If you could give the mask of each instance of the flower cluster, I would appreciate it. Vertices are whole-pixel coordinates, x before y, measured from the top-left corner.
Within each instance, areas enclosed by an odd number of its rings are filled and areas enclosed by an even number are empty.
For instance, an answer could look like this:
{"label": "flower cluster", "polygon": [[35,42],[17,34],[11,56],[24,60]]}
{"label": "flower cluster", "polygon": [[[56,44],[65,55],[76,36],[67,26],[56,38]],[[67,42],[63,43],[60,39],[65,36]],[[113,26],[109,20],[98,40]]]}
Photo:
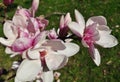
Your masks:
{"label": "flower cluster", "polygon": [[[73,22],[71,18],[70,13],[67,13],[66,16],[61,16],[60,23],[60,25],[58,31],[56,32],[55,28],[54,28],[50,30],[45,30],[48,25],[49,21],[42,16],[37,17],[35,16],[35,12],[37,11],[39,4],[39,0],[33,0],[32,5],[29,9],[23,8],[19,6],[16,11],[12,19],[13,20],[6,20],[3,27],[3,31],[6,38],[0,37],[0,43],[6,46],[5,52],[8,54],[12,54],[9,56],[13,57],[19,54],[22,58],[22,62],[18,65],[14,65],[13,68],[16,68],[15,66],[17,66],[17,71],[15,78],[15,82],[22,82],[38,80],[41,82],[53,82],[53,71],[59,69],[63,67],[67,64],[68,60],[68,58],[74,55],[78,52],[80,48],[77,44],[72,42],[73,38],[71,37],[77,35],[78,40],[80,40],[83,45],[83,46],[87,47],[93,60],[96,64],[98,66],[99,66],[101,58],[98,50],[95,46],[95,44],[97,44],[105,48],[109,48],[114,46],[118,44],[117,40],[114,36],[110,34],[111,32],[110,28],[107,25],[107,23],[105,17],[101,16],[96,16],[89,18],[86,24],[84,19],[82,15],[80,14],[78,10],[75,10],[75,17],[77,22]],[[72,30],[73,34],[69,31]]]}

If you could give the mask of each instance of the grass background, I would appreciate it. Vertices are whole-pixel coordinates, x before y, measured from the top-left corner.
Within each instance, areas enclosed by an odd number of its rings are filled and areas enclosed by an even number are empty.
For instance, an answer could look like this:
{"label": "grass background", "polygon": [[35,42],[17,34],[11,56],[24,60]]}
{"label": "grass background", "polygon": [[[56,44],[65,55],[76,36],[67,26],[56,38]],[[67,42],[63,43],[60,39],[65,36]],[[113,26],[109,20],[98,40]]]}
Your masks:
{"label": "grass background", "polygon": [[[68,64],[63,68],[57,71],[61,72],[61,77],[60,75],[61,82],[120,82],[120,44],[112,48],[108,49],[104,49],[101,47],[97,46],[100,52],[102,61],[101,60],[101,65],[98,67],[96,66],[90,57],[86,48],[83,47],[80,43],[76,41],[80,46],[81,49],[80,49],[79,53],[74,56],[70,58]],[[108,22],[108,26],[113,30],[112,33],[118,40],[120,43],[120,1],[118,0],[41,0],[40,3],[38,11],[37,10],[36,16],[43,15],[48,15],[54,12],[58,12],[65,13],[70,12],[73,19],[74,21],[74,9],[76,9],[80,11],[82,13],[86,20],[90,17],[92,16],[96,16],[101,15],[105,16]],[[12,61],[16,60],[16,58],[12,58],[12,60],[7,53],[6,55],[4,51],[5,47],[4,46],[0,44],[0,67],[2,67],[8,70],[10,69],[12,62]],[[31,5],[31,1],[33,0],[15,0],[14,4],[8,7],[8,14],[11,19],[18,5],[20,5],[26,8],[29,8]],[[53,28],[58,28],[59,26],[60,15],[52,15],[47,18],[49,21],[50,22],[48,27],[47,28],[49,29],[55,27]],[[0,76],[0,82],[5,82],[1,80],[3,79],[6,79],[12,75],[14,73],[12,72],[8,73],[10,74]],[[4,37],[3,32],[3,27],[1,23],[0,25],[0,37]],[[0,11],[0,15],[4,14],[2,10],[2,8]],[[12,78],[11,80],[7,81],[8,82],[14,82]],[[3,19],[1,18],[0,18],[1,21]]]}

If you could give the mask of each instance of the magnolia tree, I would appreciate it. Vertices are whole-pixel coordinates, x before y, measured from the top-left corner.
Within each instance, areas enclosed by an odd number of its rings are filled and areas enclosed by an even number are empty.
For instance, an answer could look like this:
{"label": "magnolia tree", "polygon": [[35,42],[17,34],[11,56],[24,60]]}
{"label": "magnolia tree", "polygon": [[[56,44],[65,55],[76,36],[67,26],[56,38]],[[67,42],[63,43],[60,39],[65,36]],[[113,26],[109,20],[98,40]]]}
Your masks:
{"label": "magnolia tree", "polygon": [[[97,66],[99,66],[101,61],[101,59],[100,54],[98,50],[95,46],[96,43],[104,48],[110,48],[116,46],[118,43],[117,39],[112,35],[110,34],[111,32],[110,28],[107,26],[107,22],[105,17],[101,16],[98,16],[90,17],[86,23],[85,22],[84,18],[81,13],[77,10],[75,10],[75,14],[76,22],[72,21],[70,14],[71,13],[67,13],[66,16],[61,16],[60,23],[60,25],[56,32],[55,28],[49,29],[51,30],[45,30],[48,25],[49,21],[42,16],[37,17],[35,16],[35,12],[37,11],[39,4],[39,0],[33,0],[32,5],[29,9],[23,8],[19,6],[18,7],[12,19],[13,20],[6,20],[3,26],[3,32],[6,38],[0,37],[0,43],[6,46],[5,52],[11,56],[9,57],[14,57],[18,55],[20,55],[22,59],[22,61],[18,63],[19,62],[13,62],[13,64],[12,68],[17,70],[15,78],[15,82],[21,82],[32,81],[36,80],[36,82],[53,82],[54,78],[53,79],[54,76],[53,71],[59,69],[63,68],[67,63],[68,62],[68,58],[74,55],[79,52],[80,46],[77,44],[73,42],[75,36],[77,36],[78,40],[82,43],[84,47],[88,48],[91,57]],[[4,0],[5,5],[10,4],[14,1],[12,0]],[[61,74],[56,73],[57,77]]]}

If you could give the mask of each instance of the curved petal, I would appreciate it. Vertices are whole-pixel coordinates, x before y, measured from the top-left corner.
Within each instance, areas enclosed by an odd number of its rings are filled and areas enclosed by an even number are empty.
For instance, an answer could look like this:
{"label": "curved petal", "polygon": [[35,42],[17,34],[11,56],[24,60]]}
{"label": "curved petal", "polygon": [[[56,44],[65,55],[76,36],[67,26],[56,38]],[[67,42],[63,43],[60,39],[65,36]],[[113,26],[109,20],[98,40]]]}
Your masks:
{"label": "curved petal", "polygon": [[97,66],[99,66],[101,61],[101,59],[98,49],[95,48],[94,50],[95,52],[94,51],[94,56],[93,60]]}
{"label": "curved petal", "polygon": [[66,46],[64,44],[61,40],[55,39],[53,40],[49,40],[47,41],[43,44],[41,45],[46,46],[52,47],[50,48],[55,51],[58,50],[64,50]]}
{"label": "curved petal", "polygon": [[78,36],[78,37],[82,37],[83,36],[83,32],[84,32],[83,28],[81,28],[79,24],[75,22],[70,22],[68,25],[68,26],[72,32]]}
{"label": "curved petal", "polygon": [[[64,64],[65,66],[68,60],[69,59],[65,56],[60,54],[54,53],[49,53],[51,54],[47,54],[45,57],[46,62],[47,66],[49,69],[50,70],[56,70],[61,68],[64,67]],[[54,64],[53,65],[53,63],[54,63]]]}
{"label": "curved petal", "polygon": [[79,50],[80,49],[78,45],[73,43],[65,43],[66,48],[63,50],[58,50],[57,53],[62,54],[63,54],[68,57],[75,55]]}
{"label": "curved petal", "polygon": [[14,39],[18,36],[17,35],[14,28],[13,29],[13,25],[12,21],[7,21],[5,22],[3,28],[4,26],[3,31],[5,36],[9,39]]}
{"label": "curved petal", "polygon": [[96,41],[96,45],[97,44],[105,48],[110,48],[116,46],[118,43],[117,39],[112,35],[106,35],[102,34],[100,37],[100,40]]}
{"label": "curved petal", "polygon": [[6,46],[11,46],[14,41],[12,40],[5,39],[1,37],[0,38],[0,43]]}
{"label": "curved petal", "polygon": [[33,49],[29,49],[25,52],[24,53],[22,57],[25,58],[33,60],[34,59],[40,59],[40,55],[39,51],[41,50],[35,49],[31,50]]}
{"label": "curved petal", "polygon": [[82,29],[82,33],[81,33],[82,35],[85,28],[85,22],[84,18],[81,13],[77,10],[75,10],[75,15],[76,21],[79,23],[80,27],[81,31]]}
{"label": "curved petal", "polygon": [[43,72],[43,74],[41,75],[43,82],[53,82],[54,78],[53,75],[53,71],[49,71],[47,72]]}
{"label": "curved petal", "polygon": [[40,60],[30,60],[27,59],[23,60],[23,61],[20,65],[17,71],[15,79],[15,82],[22,82],[31,81],[35,79],[38,74],[41,70],[42,68],[41,69],[41,64]]}
{"label": "curved petal", "polygon": [[107,25],[107,22],[105,17],[103,16],[92,16],[94,17],[90,17],[87,22],[86,25],[87,26],[93,24],[91,23],[96,23],[100,25]]}
{"label": "curved petal", "polygon": [[99,25],[101,26],[97,26],[97,30],[99,31],[100,35],[103,34],[105,35],[106,33],[107,35],[111,33],[111,31],[109,27],[105,25]]}
{"label": "curved petal", "polygon": [[27,24],[27,20],[26,16],[18,15],[18,14],[14,16],[13,19],[14,24],[18,27],[26,28]]}

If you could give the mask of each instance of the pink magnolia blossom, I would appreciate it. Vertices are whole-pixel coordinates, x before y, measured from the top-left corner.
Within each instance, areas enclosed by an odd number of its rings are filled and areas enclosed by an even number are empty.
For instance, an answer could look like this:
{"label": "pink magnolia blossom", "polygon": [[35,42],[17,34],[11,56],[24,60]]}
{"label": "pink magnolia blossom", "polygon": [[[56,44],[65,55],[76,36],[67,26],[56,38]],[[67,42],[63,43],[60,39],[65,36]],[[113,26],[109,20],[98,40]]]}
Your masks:
{"label": "pink magnolia blossom", "polygon": [[14,0],[3,0],[3,2],[6,6],[12,4]]}
{"label": "pink magnolia blossom", "polygon": [[116,38],[112,35],[110,34],[111,32],[110,28],[107,26],[107,22],[105,18],[106,17],[100,16],[96,16],[89,18],[85,26],[85,21],[83,17],[79,12],[80,11],[75,10],[75,15],[77,22],[72,22],[68,24],[70,25],[68,25],[72,32],[78,36],[78,37],[82,38],[82,44],[89,49],[90,54],[92,58],[96,64],[98,66],[99,66],[101,58],[100,59],[100,55],[99,52],[97,48],[95,48],[94,44],[97,44],[105,48],[109,48],[114,46],[118,44],[118,42]]}
{"label": "pink magnolia blossom", "polygon": [[46,35],[44,31],[40,36],[36,37],[36,43],[35,41],[36,45],[34,47],[29,49],[25,52],[24,52],[22,56],[24,60],[23,61],[17,71],[16,77],[15,78],[15,82],[26,81],[30,81],[35,80],[35,79],[38,75],[43,81],[44,82],[53,82],[53,72],[51,71],[59,69],[63,67],[64,67],[64,64],[65,66],[68,60],[68,56],[69,57],[75,54],[79,51],[79,46],[73,43],[64,43],[63,41],[59,40],[48,40],[46,39]]}
{"label": "pink magnolia blossom", "polygon": [[70,13],[67,13],[65,17],[63,15],[60,20],[60,24],[59,37],[63,38],[67,36],[69,28],[68,27],[68,23],[72,21],[71,20]]}

